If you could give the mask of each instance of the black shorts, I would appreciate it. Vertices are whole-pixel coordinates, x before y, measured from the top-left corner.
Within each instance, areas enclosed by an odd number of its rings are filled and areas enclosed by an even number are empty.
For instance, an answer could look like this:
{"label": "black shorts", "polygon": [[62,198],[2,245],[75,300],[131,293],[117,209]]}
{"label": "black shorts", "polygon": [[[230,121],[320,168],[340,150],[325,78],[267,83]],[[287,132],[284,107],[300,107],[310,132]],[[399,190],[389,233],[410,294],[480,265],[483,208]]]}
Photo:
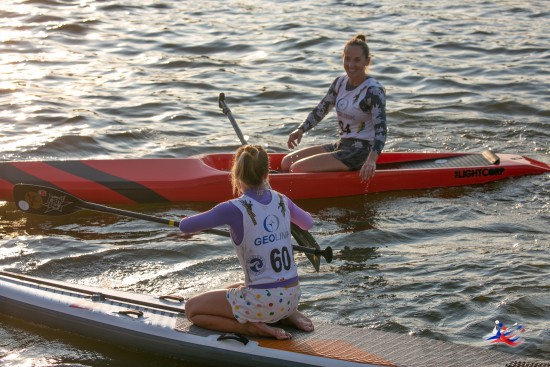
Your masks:
{"label": "black shorts", "polygon": [[366,160],[372,148],[372,144],[368,141],[364,140],[347,138],[348,139],[341,139],[336,142],[323,145],[324,149],[328,152],[332,152],[333,157],[345,164],[350,170],[359,170]]}

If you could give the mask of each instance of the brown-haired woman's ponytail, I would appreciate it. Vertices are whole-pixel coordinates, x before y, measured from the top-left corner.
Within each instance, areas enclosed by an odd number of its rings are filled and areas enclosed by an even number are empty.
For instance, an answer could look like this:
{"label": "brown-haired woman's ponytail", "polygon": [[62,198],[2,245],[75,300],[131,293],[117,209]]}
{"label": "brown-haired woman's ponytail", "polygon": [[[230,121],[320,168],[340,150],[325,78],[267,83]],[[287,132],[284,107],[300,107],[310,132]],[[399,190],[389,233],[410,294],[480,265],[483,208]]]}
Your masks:
{"label": "brown-haired woman's ponytail", "polygon": [[344,49],[348,46],[357,46],[361,47],[365,56],[365,58],[369,58],[370,56],[370,50],[367,43],[367,39],[365,35],[363,34],[357,34],[348,41],[345,45]]}

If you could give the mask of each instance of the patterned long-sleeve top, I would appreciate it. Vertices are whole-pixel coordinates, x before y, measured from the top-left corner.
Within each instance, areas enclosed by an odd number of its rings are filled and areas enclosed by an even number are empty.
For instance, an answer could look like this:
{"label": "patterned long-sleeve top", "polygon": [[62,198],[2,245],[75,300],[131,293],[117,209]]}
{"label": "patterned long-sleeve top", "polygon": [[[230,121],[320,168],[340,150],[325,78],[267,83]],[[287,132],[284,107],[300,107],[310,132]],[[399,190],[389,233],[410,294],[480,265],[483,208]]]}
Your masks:
{"label": "patterned long-sleeve top", "polygon": [[305,132],[310,130],[326,117],[335,106],[339,124],[339,132],[340,138],[353,138],[371,141],[373,147],[372,150],[380,154],[384,147],[387,135],[386,114],[386,95],[384,87],[372,77],[368,77],[364,82],[357,87],[348,90],[347,86],[349,79],[346,75],[341,75],[334,80],[325,96],[316,107],[312,110],[304,121],[299,127]]}

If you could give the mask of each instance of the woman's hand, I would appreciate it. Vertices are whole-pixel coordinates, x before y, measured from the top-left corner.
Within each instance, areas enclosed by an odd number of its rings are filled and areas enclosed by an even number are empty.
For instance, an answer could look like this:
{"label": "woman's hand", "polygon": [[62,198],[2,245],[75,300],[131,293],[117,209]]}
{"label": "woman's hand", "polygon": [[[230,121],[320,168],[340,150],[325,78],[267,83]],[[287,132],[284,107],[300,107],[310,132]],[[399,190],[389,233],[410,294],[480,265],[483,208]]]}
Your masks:
{"label": "woman's hand", "polygon": [[293,149],[297,147],[300,143],[303,135],[303,131],[301,128],[297,128],[299,129],[294,130],[289,136],[287,143],[289,149]]}
{"label": "woman's hand", "polygon": [[378,157],[378,154],[371,152],[368,157],[366,161],[361,168],[359,174],[363,182],[369,181],[372,177],[374,177],[376,169],[376,161]]}

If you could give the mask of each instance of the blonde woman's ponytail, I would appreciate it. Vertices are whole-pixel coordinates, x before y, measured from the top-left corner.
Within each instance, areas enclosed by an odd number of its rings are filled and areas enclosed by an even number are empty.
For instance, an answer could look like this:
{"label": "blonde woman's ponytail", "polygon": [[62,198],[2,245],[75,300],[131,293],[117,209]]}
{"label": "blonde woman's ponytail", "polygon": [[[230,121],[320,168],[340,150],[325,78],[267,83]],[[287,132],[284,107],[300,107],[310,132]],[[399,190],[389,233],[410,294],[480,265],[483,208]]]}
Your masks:
{"label": "blonde woman's ponytail", "polygon": [[258,145],[246,145],[240,147],[234,155],[231,173],[231,181],[234,195],[242,194],[246,188],[256,188],[260,189],[264,188],[269,168],[269,159],[267,153],[264,148]]}

